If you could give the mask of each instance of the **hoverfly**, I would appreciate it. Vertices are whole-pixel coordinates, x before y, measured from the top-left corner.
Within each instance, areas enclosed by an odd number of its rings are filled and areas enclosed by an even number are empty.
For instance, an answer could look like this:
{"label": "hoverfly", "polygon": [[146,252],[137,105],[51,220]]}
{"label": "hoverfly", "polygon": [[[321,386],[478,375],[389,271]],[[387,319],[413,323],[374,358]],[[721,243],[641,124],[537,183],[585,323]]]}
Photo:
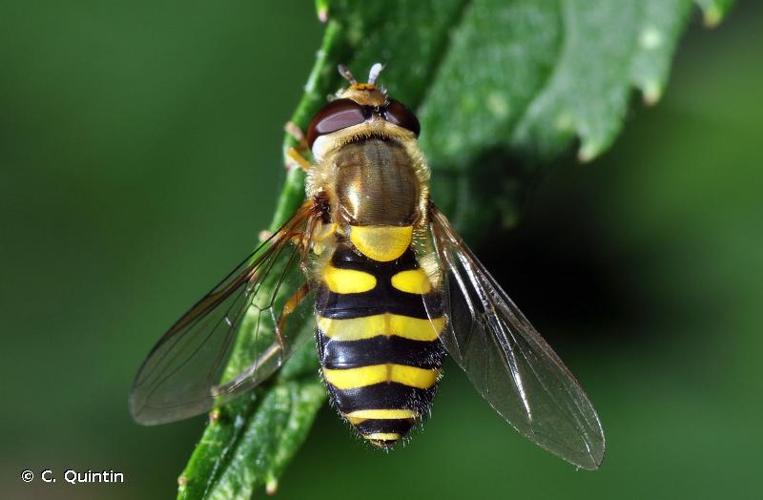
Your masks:
{"label": "hoverfly", "polygon": [[[312,118],[303,147],[313,153],[311,164],[295,149],[289,153],[306,171],[306,200],[292,217],[214,289],[183,315],[157,343],[138,372],[130,398],[131,415],[142,424],[160,424],[200,414],[258,385],[277,370],[301,343],[312,336],[314,328],[294,316],[315,315],[314,331],[323,379],[334,407],[362,438],[383,449],[393,446],[429,414],[446,352],[462,367],[478,391],[502,417],[533,442],[573,464],[586,469],[597,469],[604,455],[605,441],[598,415],[578,382],[453,229],[447,218],[430,200],[428,185],[430,171],[417,142],[420,126],[414,114],[375,83],[383,66],[373,65],[367,83],[358,83],[346,67],[338,67],[348,84]],[[244,347],[253,355],[251,365],[240,373],[227,373],[224,368],[241,327],[256,332]]]}

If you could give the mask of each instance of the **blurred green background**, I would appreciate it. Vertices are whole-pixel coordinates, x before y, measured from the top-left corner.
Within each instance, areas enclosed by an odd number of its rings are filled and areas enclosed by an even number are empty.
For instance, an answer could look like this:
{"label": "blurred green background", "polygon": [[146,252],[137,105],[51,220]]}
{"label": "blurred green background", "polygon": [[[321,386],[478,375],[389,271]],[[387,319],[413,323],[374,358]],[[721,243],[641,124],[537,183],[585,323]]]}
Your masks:
{"label": "blurred green background", "polygon": [[[2,498],[172,498],[177,477],[203,428],[203,418],[150,429],[133,424],[127,412],[127,395],[133,375],[149,348],[170,323],[246,254],[269,220],[283,175],[280,156],[281,129],[298,98],[322,34],[309,3],[201,2],[5,2],[0,7],[0,313],[2,324],[0,463]],[[607,432],[609,452],[599,473],[579,472],[520,438],[479,398],[459,371],[450,365],[431,419],[410,446],[385,456],[357,442],[328,407],[322,411],[304,448],[282,478],[279,498],[646,498],[760,498],[763,482],[759,469],[763,438],[763,335],[763,144],[763,6],[748,2],[737,7],[717,30],[705,30],[696,15],[679,51],[664,101],[651,110],[636,102],[616,147],[593,165],[560,164],[542,181],[518,228],[479,254],[580,378],[599,411]],[[25,484],[18,478],[22,469],[67,468],[123,470],[128,483],[111,487]]]}

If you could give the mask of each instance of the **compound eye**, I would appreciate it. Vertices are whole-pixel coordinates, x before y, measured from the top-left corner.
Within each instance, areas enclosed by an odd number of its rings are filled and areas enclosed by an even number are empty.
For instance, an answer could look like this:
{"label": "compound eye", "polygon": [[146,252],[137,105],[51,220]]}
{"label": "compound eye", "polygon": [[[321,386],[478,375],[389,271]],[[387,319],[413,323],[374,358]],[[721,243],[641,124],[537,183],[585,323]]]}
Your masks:
{"label": "compound eye", "polygon": [[418,137],[420,130],[420,125],[418,120],[414,114],[400,102],[391,99],[385,110],[385,119],[391,123],[406,129],[414,133]]}
{"label": "compound eye", "polygon": [[351,99],[337,99],[329,103],[325,106],[313,117],[308,128],[307,137],[309,147],[312,148],[314,142],[319,136],[337,131],[364,122],[366,118],[363,107]]}

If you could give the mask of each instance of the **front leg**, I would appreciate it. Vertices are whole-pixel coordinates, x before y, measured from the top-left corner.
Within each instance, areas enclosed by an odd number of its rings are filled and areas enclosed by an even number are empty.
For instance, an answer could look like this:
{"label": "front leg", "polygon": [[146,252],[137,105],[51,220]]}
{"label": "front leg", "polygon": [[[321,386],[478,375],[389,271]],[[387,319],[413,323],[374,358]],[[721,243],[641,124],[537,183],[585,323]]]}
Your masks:
{"label": "front leg", "polygon": [[287,158],[286,165],[287,170],[296,167],[300,167],[305,173],[309,170],[311,166],[310,162],[305,157],[305,155],[309,155],[310,151],[304,134],[298,125],[290,121],[286,123],[284,128],[286,132],[297,141],[298,145],[297,147],[288,147],[286,154]]}

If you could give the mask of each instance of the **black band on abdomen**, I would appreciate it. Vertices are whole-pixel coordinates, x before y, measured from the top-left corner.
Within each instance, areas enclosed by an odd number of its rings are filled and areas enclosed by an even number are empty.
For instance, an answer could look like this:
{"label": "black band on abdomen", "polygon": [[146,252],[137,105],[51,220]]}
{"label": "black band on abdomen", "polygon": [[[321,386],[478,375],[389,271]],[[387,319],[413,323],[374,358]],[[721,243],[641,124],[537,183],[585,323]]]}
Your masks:
{"label": "black band on abdomen", "polygon": [[393,335],[392,336],[378,335],[367,339],[348,341],[338,341],[327,337],[317,330],[317,338],[321,363],[325,368],[334,369],[352,368],[370,365],[390,363],[412,366],[429,369],[440,368],[445,352],[440,340],[429,341],[419,341]]}
{"label": "black band on abdomen", "polygon": [[415,255],[410,247],[400,258],[390,262],[378,262],[359,254],[347,246],[339,246],[330,260],[334,268],[361,271],[376,277],[377,285],[369,291],[360,293],[334,293],[323,284],[319,284],[316,296],[316,309],[322,317],[334,319],[347,319],[389,313],[424,319],[443,315],[439,293],[433,292],[423,296],[418,294],[404,292],[392,286],[389,280],[397,273],[418,268]]}
{"label": "black band on abdomen", "polygon": [[384,313],[388,313],[423,319],[430,317],[438,317],[442,315],[442,311],[439,294],[434,293],[424,296],[400,291],[391,286],[382,283],[369,292],[340,294],[330,291],[326,286],[321,284],[318,288],[316,296],[316,309],[322,317],[334,319],[347,319],[370,316]]}
{"label": "black band on abdomen", "polygon": [[430,405],[435,393],[436,388],[421,389],[393,382],[386,382],[354,389],[340,390],[328,384],[330,394],[334,403],[341,412],[345,414],[358,410],[373,409],[389,409],[389,408],[414,410],[419,414],[425,413]]}
{"label": "black band on abdomen", "polygon": [[361,435],[365,435],[375,433],[396,433],[402,436],[406,435],[414,425],[415,421],[411,418],[407,419],[368,419],[356,424],[356,429]]}

